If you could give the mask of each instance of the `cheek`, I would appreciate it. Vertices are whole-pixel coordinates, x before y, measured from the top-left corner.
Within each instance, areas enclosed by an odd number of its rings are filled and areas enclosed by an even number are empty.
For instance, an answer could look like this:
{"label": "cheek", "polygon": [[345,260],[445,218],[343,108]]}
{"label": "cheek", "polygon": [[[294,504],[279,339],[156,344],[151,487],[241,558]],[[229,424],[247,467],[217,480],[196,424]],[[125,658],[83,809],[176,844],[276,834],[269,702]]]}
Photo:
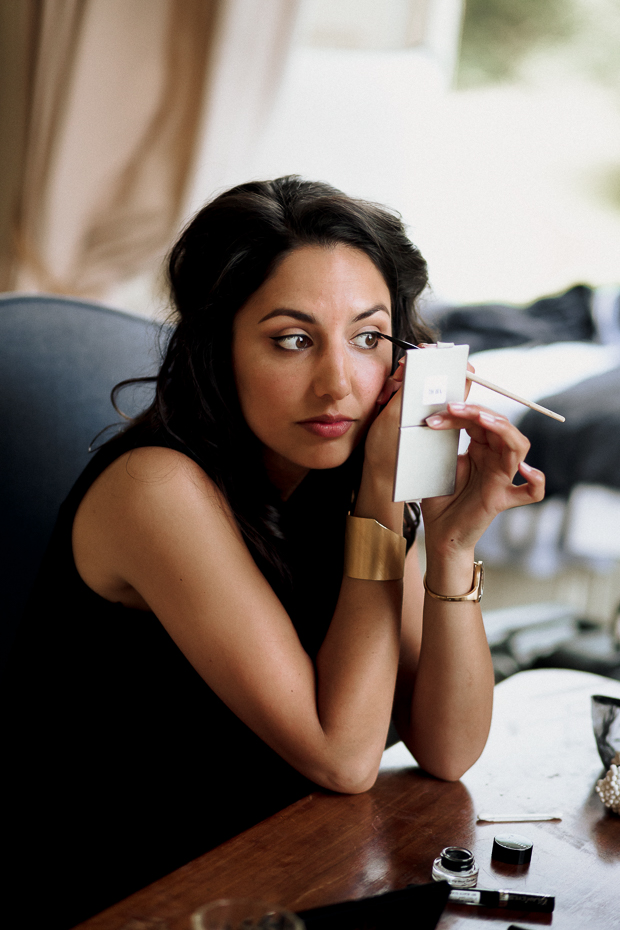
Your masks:
{"label": "cheek", "polygon": [[296,400],[295,382],[288,373],[276,371],[273,365],[262,365],[254,363],[246,366],[236,378],[239,399],[242,411],[251,429],[255,432],[263,432],[265,428],[273,427],[275,417],[292,407]]}
{"label": "cheek", "polygon": [[358,373],[357,383],[358,385],[358,396],[365,407],[373,408],[390,374],[390,369],[384,364],[377,362],[371,365],[364,366],[363,370]]}

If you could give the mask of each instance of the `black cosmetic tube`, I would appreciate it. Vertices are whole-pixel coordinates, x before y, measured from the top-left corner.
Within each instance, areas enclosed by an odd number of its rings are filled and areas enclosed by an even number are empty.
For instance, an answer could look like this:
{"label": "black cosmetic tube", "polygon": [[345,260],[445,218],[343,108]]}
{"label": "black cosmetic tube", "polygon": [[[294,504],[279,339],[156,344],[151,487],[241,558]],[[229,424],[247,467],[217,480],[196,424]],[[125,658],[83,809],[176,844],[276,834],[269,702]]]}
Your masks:
{"label": "black cosmetic tube", "polygon": [[449,900],[454,903],[473,905],[495,908],[505,908],[524,911],[553,912],[555,905],[555,896],[503,890],[490,890],[475,888],[473,889],[454,889],[450,892]]}

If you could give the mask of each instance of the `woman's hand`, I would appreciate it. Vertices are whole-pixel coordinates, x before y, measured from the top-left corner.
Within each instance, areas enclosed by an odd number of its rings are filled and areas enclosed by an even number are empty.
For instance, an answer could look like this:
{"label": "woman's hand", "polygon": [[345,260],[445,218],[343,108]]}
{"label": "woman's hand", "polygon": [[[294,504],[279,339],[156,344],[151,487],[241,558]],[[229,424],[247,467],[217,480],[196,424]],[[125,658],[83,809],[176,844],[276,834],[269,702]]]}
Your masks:
{"label": "woman's hand", "polygon": [[[446,412],[435,414],[428,418],[427,423],[432,429],[465,429],[470,437],[470,444],[466,453],[458,457],[455,491],[453,495],[427,499],[422,504],[427,542],[442,548],[471,549],[497,514],[507,509],[542,500],[544,496],[544,474],[524,462],[530,443],[507,418],[477,405],[462,403],[449,404]],[[525,484],[516,487],[512,482],[518,471],[525,480]]]}
{"label": "woman's hand", "polygon": [[354,511],[355,516],[372,518],[397,533],[402,533],[403,521],[403,504],[392,502],[393,487],[398,444],[398,433],[402,395],[400,390],[404,373],[404,358],[399,363],[394,374],[387,379],[377,400],[377,414],[368,431],[365,444],[363,473]]}
{"label": "woman's hand", "polygon": [[401,391],[404,375],[404,356],[397,364],[395,372],[388,377],[377,400],[376,416],[369,429],[365,446],[365,461],[374,469],[386,472],[393,479],[396,462],[396,454],[398,442],[398,430],[400,423],[400,414],[402,398]]}

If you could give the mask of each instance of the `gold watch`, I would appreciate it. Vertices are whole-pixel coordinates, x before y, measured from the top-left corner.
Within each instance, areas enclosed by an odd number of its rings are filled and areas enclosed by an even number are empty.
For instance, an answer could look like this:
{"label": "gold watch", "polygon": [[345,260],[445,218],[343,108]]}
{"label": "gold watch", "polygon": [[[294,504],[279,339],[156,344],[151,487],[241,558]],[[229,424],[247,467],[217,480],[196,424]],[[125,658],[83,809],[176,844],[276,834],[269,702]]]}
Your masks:
{"label": "gold watch", "polygon": [[440,595],[430,590],[426,582],[426,573],[424,576],[423,582],[425,590],[431,597],[441,601],[456,602],[469,601],[476,602],[480,601],[483,593],[484,577],[484,565],[482,561],[474,561],[474,568],[472,589],[464,595],[454,596],[450,596]]}

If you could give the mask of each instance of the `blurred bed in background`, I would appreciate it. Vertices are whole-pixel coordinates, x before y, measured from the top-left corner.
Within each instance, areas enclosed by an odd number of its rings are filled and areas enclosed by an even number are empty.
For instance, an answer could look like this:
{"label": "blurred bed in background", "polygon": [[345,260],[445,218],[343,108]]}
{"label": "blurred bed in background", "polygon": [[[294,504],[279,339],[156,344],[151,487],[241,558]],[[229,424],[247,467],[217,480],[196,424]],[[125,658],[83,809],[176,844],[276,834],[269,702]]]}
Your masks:
{"label": "blurred bed in background", "polygon": [[617,620],[620,593],[620,287],[591,288],[580,284],[559,295],[543,298],[525,307],[496,304],[435,308],[434,321],[444,341],[470,344],[472,363],[480,376],[561,413],[567,420],[561,424],[473,383],[469,399],[507,415],[532,442],[527,461],[546,473],[548,494],[542,503],[506,512],[497,517],[476,548],[492,576],[512,576],[512,585],[503,586],[503,596],[511,607],[485,611],[485,623],[496,652],[496,668],[499,678],[519,668],[550,664],[578,667],[620,678]]}

